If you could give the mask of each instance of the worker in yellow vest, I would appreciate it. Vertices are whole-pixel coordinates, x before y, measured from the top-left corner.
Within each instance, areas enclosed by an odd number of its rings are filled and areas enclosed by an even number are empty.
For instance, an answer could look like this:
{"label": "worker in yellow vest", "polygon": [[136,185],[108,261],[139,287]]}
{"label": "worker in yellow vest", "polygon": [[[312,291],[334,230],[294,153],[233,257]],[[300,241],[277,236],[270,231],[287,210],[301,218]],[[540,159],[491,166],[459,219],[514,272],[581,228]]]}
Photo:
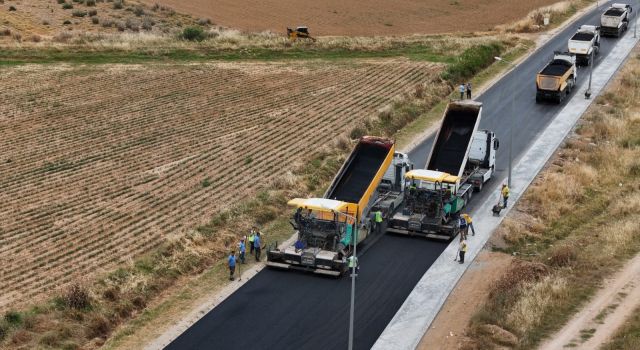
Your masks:
{"label": "worker in yellow vest", "polygon": [[250,250],[250,254],[251,256],[254,252],[254,242],[256,235],[256,229],[257,228],[253,227],[248,238],[249,246]]}
{"label": "worker in yellow vest", "polygon": [[466,255],[467,249],[467,244],[466,240],[462,240],[460,243],[459,252],[459,263],[462,264],[464,263],[465,253]]}
{"label": "worker in yellow vest", "polygon": [[382,212],[378,209],[378,210],[374,212],[374,229],[376,232],[380,232],[383,220]]}
{"label": "worker in yellow vest", "polygon": [[467,228],[467,232],[470,228],[472,232],[472,236],[475,236],[475,229],[474,229],[471,216],[465,213],[461,215],[464,220],[465,220]]}
{"label": "worker in yellow vest", "polygon": [[506,208],[507,206],[508,199],[510,194],[510,190],[507,184],[506,183],[502,185],[502,189],[501,192],[503,200],[503,207]]}

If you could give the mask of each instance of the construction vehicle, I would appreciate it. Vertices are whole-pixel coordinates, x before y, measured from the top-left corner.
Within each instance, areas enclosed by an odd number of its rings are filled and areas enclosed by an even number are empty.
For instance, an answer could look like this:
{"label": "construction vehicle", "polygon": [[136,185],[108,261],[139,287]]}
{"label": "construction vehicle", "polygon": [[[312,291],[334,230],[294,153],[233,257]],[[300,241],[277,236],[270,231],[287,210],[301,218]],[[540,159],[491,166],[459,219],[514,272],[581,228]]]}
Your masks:
{"label": "construction vehicle", "polygon": [[632,10],[631,5],[619,3],[613,3],[601,16],[600,24],[601,30],[601,34],[604,36],[612,36],[619,37],[628,29],[629,21]]}
{"label": "construction vehicle", "polygon": [[481,117],[482,104],[474,101],[458,101],[450,103],[445,111],[444,117],[433,144],[425,169],[410,170],[405,176],[408,188],[404,191],[402,208],[395,213],[389,221],[387,231],[395,233],[424,236],[430,238],[450,240],[460,232],[459,216],[471,199],[474,191],[480,191],[486,182],[494,175],[496,152],[499,147],[499,142],[493,132],[488,130],[477,130]]}
{"label": "construction vehicle", "polygon": [[574,54],[566,52],[555,52],[553,60],[542,69],[536,76],[536,102],[538,103],[544,100],[552,100],[558,103],[562,102],[567,95],[571,92],[576,85],[577,74],[576,59]]}
{"label": "construction vehicle", "polygon": [[568,40],[568,51],[576,56],[576,63],[579,65],[589,65],[593,56],[597,55],[599,53],[600,45],[600,27],[589,25],[582,25],[574,35]]}
{"label": "construction vehicle", "polygon": [[[368,136],[362,138],[348,157],[322,198],[299,198],[293,199],[287,203],[297,209],[293,217],[291,223],[296,232],[296,242],[281,249],[277,248],[277,243],[267,250],[267,266],[286,269],[295,269],[338,277],[347,270],[347,260],[353,252],[354,245],[362,242],[372,235],[372,209],[381,199],[380,195],[391,189],[390,185],[398,184],[397,175],[401,180],[410,166],[406,155],[395,152],[395,145],[392,140]],[[384,178],[385,184],[379,189]],[[389,168],[398,170],[389,172]]]}
{"label": "construction vehicle", "polygon": [[296,41],[299,39],[307,39],[316,42],[316,39],[310,35],[308,27],[304,26],[298,26],[295,30],[288,27],[287,28],[287,35],[290,41]]}

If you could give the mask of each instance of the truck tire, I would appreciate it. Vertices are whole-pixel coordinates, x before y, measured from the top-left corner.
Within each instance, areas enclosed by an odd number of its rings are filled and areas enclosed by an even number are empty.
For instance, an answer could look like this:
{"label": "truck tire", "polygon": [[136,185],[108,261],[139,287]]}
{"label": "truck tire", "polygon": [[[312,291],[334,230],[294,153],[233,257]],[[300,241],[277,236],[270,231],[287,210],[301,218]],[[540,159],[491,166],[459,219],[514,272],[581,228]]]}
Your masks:
{"label": "truck tire", "polygon": [[536,103],[541,103],[542,101],[542,99],[539,94],[536,94]]}

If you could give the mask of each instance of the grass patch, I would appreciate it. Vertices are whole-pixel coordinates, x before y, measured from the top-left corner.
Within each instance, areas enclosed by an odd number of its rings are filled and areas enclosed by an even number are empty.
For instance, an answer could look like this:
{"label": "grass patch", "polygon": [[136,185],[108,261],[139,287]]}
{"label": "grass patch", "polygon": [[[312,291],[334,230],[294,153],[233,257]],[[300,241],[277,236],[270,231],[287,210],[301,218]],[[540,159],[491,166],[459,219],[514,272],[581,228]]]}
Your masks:
{"label": "grass patch", "polygon": [[615,334],[610,341],[601,347],[602,350],[633,350],[640,349],[640,308],[637,308],[632,314],[631,316],[619,330]]}
{"label": "grass patch", "polygon": [[[633,58],[604,93],[589,110],[576,130],[577,134],[567,140],[565,146],[558,150],[547,169],[536,178],[519,203],[517,211],[513,211],[498,230],[507,245],[502,251],[519,257],[520,264],[536,264],[545,266],[549,274],[537,279],[515,278],[512,284],[500,282],[493,286],[489,297],[471,321],[469,335],[482,348],[492,348],[497,344],[480,330],[488,324],[497,326],[515,335],[518,339],[516,349],[533,349],[542,339],[556,331],[601,287],[602,281],[631,257],[640,252],[640,243],[635,238],[637,231],[636,219],[640,213],[640,178],[629,175],[619,169],[628,169],[640,155],[640,147],[626,148],[617,141],[627,138],[636,131],[634,115],[639,108],[640,88],[631,86],[624,77],[640,75],[640,60]],[[612,305],[597,316],[595,321],[602,320],[616,307]],[[593,335],[594,329],[582,330],[580,337],[585,341]]]}

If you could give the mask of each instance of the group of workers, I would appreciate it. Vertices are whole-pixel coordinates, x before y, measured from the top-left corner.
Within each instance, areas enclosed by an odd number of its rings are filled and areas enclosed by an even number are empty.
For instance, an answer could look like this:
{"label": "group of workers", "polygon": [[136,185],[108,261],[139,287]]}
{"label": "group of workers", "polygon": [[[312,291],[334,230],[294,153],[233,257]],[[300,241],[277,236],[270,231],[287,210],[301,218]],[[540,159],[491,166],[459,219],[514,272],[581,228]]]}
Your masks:
{"label": "group of workers", "polygon": [[[464,259],[468,248],[467,239],[468,235],[468,231],[471,230],[473,236],[475,236],[475,230],[473,226],[473,221],[470,215],[464,213],[459,216],[460,236],[460,243],[457,256],[454,260],[459,262],[460,264],[464,264]],[[502,185],[500,193],[503,204],[503,208],[507,207],[510,190],[506,183]]]}
{"label": "group of workers", "polygon": [[465,94],[466,92],[467,99],[472,99],[472,86],[470,82],[466,83],[461,83],[458,88],[460,95],[460,100],[464,100]]}
{"label": "group of workers", "polygon": [[238,244],[238,248],[239,254],[237,259],[236,257],[235,250],[232,250],[228,258],[228,266],[230,274],[230,280],[234,280],[236,264],[238,258],[241,264],[245,264],[246,262],[245,258],[247,245],[248,243],[250,251],[249,254],[254,255],[256,261],[260,261],[262,248],[264,245],[263,241],[264,239],[264,234],[259,231],[257,227],[253,226],[251,230],[249,236],[243,236]]}

